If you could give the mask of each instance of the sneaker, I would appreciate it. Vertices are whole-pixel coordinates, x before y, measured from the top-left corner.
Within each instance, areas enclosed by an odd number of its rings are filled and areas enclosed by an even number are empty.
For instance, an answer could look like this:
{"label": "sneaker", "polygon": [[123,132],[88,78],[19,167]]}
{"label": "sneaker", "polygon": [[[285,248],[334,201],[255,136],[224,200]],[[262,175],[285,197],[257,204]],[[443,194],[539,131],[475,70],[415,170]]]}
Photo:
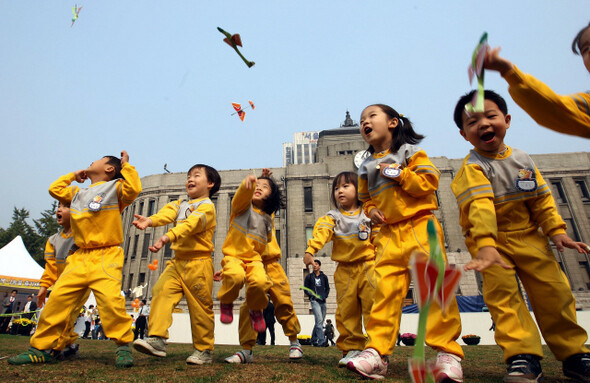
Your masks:
{"label": "sneaker", "polygon": [[504,382],[509,383],[515,383],[540,382],[543,377],[541,366],[539,361],[539,357],[531,354],[519,354],[509,358],[507,362],[508,363],[507,372],[504,377]]}
{"label": "sneaker", "polygon": [[233,303],[226,304],[222,303],[220,303],[220,310],[221,312],[220,321],[225,324],[229,324],[233,322]]}
{"label": "sneaker", "polygon": [[74,343],[65,347],[63,351],[62,352],[64,359],[68,359],[77,357],[78,355],[79,349],[79,345],[75,343]]}
{"label": "sneaker", "polygon": [[266,331],[266,326],[264,318],[263,313],[262,311],[256,311],[250,310],[249,313],[252,326],[252,327],[256,332],[261,333]]}
{"label": "sneaker", "polygon": [[362,352],[359,350],[351,350],[341,359],[340,359],[338,363],[338,367],[343,368],[341,367],[346,367],[349,361],[353,358],[360,354]]}
{"label": "sneaker", "polygon": [[297,360],[302,358],[303,356],[303,352],[300,344],[299,341],[294,341],[296,342],[291,343],[289,351],[289,359],[292,360]]}
{"label": "sneaker", "polygon": [[565,376],[577,381],[582,382],[590,382],[590,354],[586,353],[578,353],[580,354],[575,354],[567,358],[563,363],[563,372]]}
{"label": "sneaker", "polygon": [[461,358],[453,354],[448,353],[444,352],[440,352],[437,354],[436,367],[437,373],[435,379],[438,382],[454,382],[459,383],[463,382],[463,376],[461,364]]}
{"label": "sneaker", "polygon": [[27,351],[19,355],[12,357],[8,359],[8,363],[14,365],[34,364],[39,363],[52,363],[56,362],[55,358],[51,356],[51,353],[36,349],[37,348],[30,347]]}
{"label": "sneaker", "polygon": [[138,351],[146,354],[155,356],[160,357],[166,357],[166,343],[164,338],[158,337],[149,337],[145,339],[136,339],[133,343],[133,347]]}
{"label": "sneaker", "polygon": [[116,351],[116,359],[115,366],[121,368],[125,368],[132,367],[133,365],[133,360],[131,354],[131,348],[127,345],[123,346],[119,346]]}
{"label": "sneaker", "polygon": [[237,352],[233,355],[226,358],[225,357],[225,361],[226,363],[235,364],[241,364],[252,363],[253,361],[253,354],[252,350],[242,350]]}
{"label": "sneaker", "polygon": [[384,360],[375,349],[368,348],[355,357],[350,359],[347,364],[347,368],[367,378],[374,379],[383,379],[387,371],[388,362],[386,357]]}
{"label": "sneaker", "polygon": [[195,350],[192,355],[187,358],[186,361],[187,364],[198,365],[208,364],[212,363],[212,358],[210,352],[210,350],[201,351],[197,350]]}

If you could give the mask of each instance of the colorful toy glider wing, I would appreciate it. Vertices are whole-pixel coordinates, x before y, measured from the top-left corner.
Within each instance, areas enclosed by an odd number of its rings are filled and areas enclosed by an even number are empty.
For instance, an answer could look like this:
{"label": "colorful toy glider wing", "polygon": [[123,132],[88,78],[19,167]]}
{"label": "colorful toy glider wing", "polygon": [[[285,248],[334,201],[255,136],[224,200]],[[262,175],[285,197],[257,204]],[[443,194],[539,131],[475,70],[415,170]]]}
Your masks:
{"label": "colorful toy glider wing", "polygon": [[239,46],[242,47],[242,44],[241,39],[239,34],[236,34],[232,35],[221,28],[217,26],[217,28],[220,32],[226,36],[226,37],[223,41],[225,42],[233,48],[246,64],[249,68],[255,65],[256,64],[252,61],[248,61],[242,54],[237,47]]}
{"label": "colorful toy glider wing", "polygon": [[486,52],[489,48],[487,41],[487,32],[484,32],[472,55],[471,63],[468,68],[469,81],[471,85],[474,76],[477,77],[478,83],[478,88],[473,97],[472,101],[465,106],[467,113],[480,112],[484,112],[484,75],[483,64]]}
{"label": "colorful toy glider wing", "polygon": [[76,4],[72,9],[72,12],[73,14],[71,27],[73,27],[73,26],[75,22],[78,19],[79,15],[80,10],[81,12],[82,6],[78,8]]}
{"label": "colorful toy glider wing", "polygon": [[437,372],[435,364],[425,360],[424,346],[428,313],[432,302],[437,301],[444,313],[450,303],[461,276],[461,269],[452,268],[446,265],[440,248],[440,244],[433,220],[429,220],[427,226],[430,254],[429,258],[413,256],[411,261],[413,280],[418,293],[418,305],[420,309],[416,342],[413,357],[409,359],[409,372],[414,383],[421,383],[425,382],[434,383]]}
{"label": "colorful toy glider wing", "polygon": [[[245,112],[241,106],[241,104],[232,102],[232,105],[236,112],[232,113],[232,115],[238,114],[238,115],[242,122],[243,121],[244,121],[245,116]],[[255,108],[255,106],[253,102],[252,101],[248,101],[250,105],[250,107],[253,111]]]}

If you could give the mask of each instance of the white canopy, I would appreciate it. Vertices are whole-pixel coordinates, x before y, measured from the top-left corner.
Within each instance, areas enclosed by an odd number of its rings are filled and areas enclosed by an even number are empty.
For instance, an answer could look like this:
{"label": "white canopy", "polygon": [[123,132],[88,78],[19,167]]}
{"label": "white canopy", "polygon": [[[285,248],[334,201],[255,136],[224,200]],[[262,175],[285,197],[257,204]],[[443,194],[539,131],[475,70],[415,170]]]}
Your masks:
{"label": "white canopy", "polygon": [[0,285],[18,286],[27,287],[32,284],[38,286],[39,280],[43,274],[44,270],[31,256],[25,247],[21,237],[19,235],[9,243],[0,249],[0,279]]}

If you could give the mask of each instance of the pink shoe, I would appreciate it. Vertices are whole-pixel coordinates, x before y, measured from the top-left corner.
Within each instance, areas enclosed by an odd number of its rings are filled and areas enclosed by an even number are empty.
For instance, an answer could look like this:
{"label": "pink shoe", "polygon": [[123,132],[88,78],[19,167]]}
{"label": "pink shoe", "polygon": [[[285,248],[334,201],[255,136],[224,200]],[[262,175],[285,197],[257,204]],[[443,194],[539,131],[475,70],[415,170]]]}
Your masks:
{"label": "pink shoe", "polygon": [[220,310],[221,312],[220,321],[225,324],[229,324],[233,322],[233,303],[226,304],[222,303],[220,303]]}
{"label": "pink shoe", "polygon": [[348,361],[347,366],[348,369],[357,373],[367,378],[374,379],[384,379],[388,366],[388,361],[383,359],[376,350],[372,348],[368,348],[361,353],[353,357]]}
{"label": "pink shoe", "polygon": [[262,311],[256,311],[250,310],[249,313],[251,321],[252,327],[256,332],[261,333],[266,331],[266,326],[264,318],[263,313]]}
{"label": "pink shoe", "polygon": [[463,376],[461,364],[461,358],[455,355],[449,353],[443,352],[438,352],[437,357],[436,365],[438,368],[438,372],[435,378],[436,382],[454,382],[459,383],[463,382]]}

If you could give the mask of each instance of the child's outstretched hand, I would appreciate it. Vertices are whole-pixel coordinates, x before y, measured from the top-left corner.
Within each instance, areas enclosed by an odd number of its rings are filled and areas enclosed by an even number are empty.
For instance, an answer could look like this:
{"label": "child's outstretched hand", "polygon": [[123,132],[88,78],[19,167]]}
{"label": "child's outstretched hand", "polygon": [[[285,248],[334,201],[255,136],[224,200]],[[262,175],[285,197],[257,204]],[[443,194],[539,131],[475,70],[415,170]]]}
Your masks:
{"label": "child's outstretched hand", "polygon": [[273,174],[272,173],[269,168],[263,168],[262,171],[261,177],[269,177]]}
{"label": "child's outstretched hand", "polygon": [[128,151],[123,150],[122,152],[121,150],[121,164],[128,163],[129,161],[129,156],[127,152]]}
{"label": "child's outstretched hand", "polygon": [[145,230],[147,227],[151,227],[152,225],[152,220],[148,217],[142,216],[137,214],[133,214],[136,219],[132,223],[134,226],[141,230]]}
{"label": "child's outstretched hand", "polygon": [[154,253],[159,251],[164,245],[170,242],[170,238],[166,235],[163,235],[160,239],[151,246],[149,248],[150,251]]}
{"label": "child's outstretched hand", "polygon": [[310,253],[306,252],[303,258],[303,261],[306,266],[313,264],[314,260],[314,256]]}
{"label": "child's outstretched hand", "polygon": [[502,75],[511,69],[512,69],[513,65],[511,62],[501,57],[499,54],[501,47],[497,47],[492,49],[487,49],[484,60],[484,67],[485,69],[498,71]]}
{"label": "child's outstretched hand", "polygon": [[576,242],[569,237],[565,234],[559,234],[551,237],[551,239],[556,246],[556,247],[559,252],[563,252],[565,247],[577,250],[580,254],[586,253],[590,253],[590,246],[582,242]]}
{"label": "child's outstretched hand", "polygon": [[373,224],[378,224],[378,225],[382,224],[386,222],[386,218],[382,212],[379,209],[375,208],[374,209],[370,211],[369,216],[370,219]]}
{"label": "child's outstretched hand", "polygon": [[507,264],[503,259],[495,247],[490,246],[486,246],[481,248],[478,252],[477,256],[464,266],[464,270],[467,271],[474,269],[477,271],[481,271],[495,264],[499,265],[506,269],[512,269],[513,267]]}
{"label": "child's outstretched hand", "polygon": [[246,189],[252,189],[257,180],[257,177],[254,175],[250,175],[246,177],[244,181],[244,186],[245,184]]}
{"label": "child's outstretched hand", "polygon": [[218,282],[222,281],[223,277],[222,276],[222,270],[218,270],[220,271],[215,272],[213,276],[213,280],[217,282]]}
{"label": "child's outstretched hand", "polygon": [[77,182],[80,183],[84,183],[87,178],[86,170],[79,170],[74,172],[75,177]]}

